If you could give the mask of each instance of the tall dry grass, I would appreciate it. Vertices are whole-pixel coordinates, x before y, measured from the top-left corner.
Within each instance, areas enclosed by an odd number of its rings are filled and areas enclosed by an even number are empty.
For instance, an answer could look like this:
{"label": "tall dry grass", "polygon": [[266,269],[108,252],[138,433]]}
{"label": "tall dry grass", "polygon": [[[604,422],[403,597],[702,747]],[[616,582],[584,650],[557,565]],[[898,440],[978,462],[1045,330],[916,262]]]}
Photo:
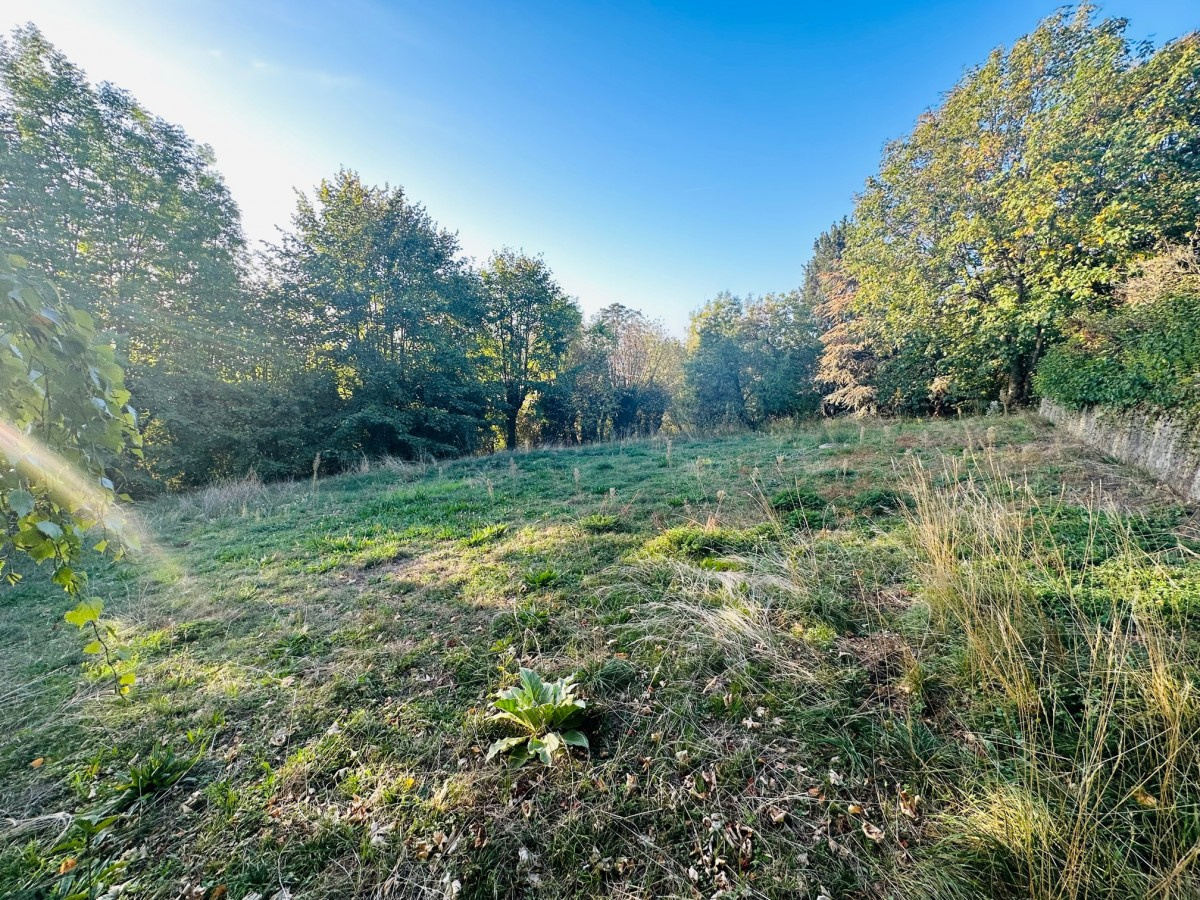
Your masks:
{"label": "tall dry grass", "polygon": [[[1003,475],[987,455],[976,460],[981,476],[968,475],[961,460],[947,460],[938,472],[915,466],[912,487],[915,504],[908,521],[917,556],[917,573],[935,628],[961,644],[966,677],[1010,722],[985,737],[986,751],[956,776],[955,797],[937,818],[938,843],[924,857],[904,889],[925,896],[1026,896],[1036,898],[1199,897],[1200,881],[1194,866],[1200,849],[1200,713],[1195,684],[1196,657],[1188,635],[1139,594],[1136,585],[1161,572],[1165,562],[1144,550],[1127,530],[1105,566],[1109,578],[1131,587],[1097,606],[1086,571],[1071,568],[1048,515],[1027,485]],[[1099,510],[1093,510],[1089,541],[1099,526]]]}

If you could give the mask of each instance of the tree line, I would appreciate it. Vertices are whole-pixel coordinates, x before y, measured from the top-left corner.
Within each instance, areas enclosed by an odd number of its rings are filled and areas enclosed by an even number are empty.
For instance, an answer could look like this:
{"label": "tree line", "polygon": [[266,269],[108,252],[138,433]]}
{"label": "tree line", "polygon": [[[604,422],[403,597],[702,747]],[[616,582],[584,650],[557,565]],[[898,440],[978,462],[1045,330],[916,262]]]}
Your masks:
{"label": "tree line", "polygon": [[[1102,389],[1056,389],[1098,345],[1088,334],[1137,331],[1146,305],[1131,302],[1124,284],[1195,239],[1200,212],[1200,39],[1193,33],[1156,48],[1127,39],[1126,24],[1083,7],[1058,13],[966,74],[907,136],[890,144],[849,215],[818,237],[799,288],[758,298],[719,294],[694,313],[683,341],[642,313],[614,303],[588,319],[539,256],[505,248],[478,265],[466,257],[456,238],[400,187],[366,185],[352,169],[339,171],[299,198],[289,226],[274,245],[252,251],[211,151],[113,85],[94,85],[32,25],[15,31],[0,47],[0,248],[82,314],[121,367],[141,446],[109,459],[103,477],[138,495],[254,472],[268,479],[333,472],[371,456],[438,457],[549,442],[576,443],[674,428],[757,427],[779,418],[837,413],[947,414],[1026,404],[1041,395],[1106,396]],[[39,390],[47,388],[45,370],[25,360],[25,376]],[[1121,397],[1138,396],[1132,375]]]}
{"label": "tree line", "polygon": [[289,227],[274,245],[254,253],[243,235],[239,213],[209,150],[111,84],[95,85],[33,26],[17,30],[0,48],[0,244],[48,281],[114,345],[142,434],[142,456],[115,459],[110,473],[136,494],[192,486],[252,471],[269,478],[334,471],[370,456],[437,457],[550,441],[571,443],[655,432],[664,426],[713,419],[709,378],[723,418],[749,425],[810,408],[812,384],[804,375],[815,346],[810,326],[801,340],[783,336],[804,318],[793,294],[742,304],[724,295],[698,315],[687,343],[641,312],[613,303],[587,321],[541,257],[503,248],[478,267],[465,257],[456,237],[399,187],[366,185],[354,171],[341,170],[299,199]]}

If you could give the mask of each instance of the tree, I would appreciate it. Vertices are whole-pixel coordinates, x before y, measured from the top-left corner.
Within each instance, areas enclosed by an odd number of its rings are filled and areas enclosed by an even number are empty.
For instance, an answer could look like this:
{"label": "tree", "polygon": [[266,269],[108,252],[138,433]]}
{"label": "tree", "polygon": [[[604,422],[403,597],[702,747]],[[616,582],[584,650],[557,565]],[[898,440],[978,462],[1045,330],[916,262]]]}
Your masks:
{"label": "tree", "polygon": [[559,288],[544,260],[509,249],[494,253],[482,273],[484,303],[483,318],[484,352],[499,395],[499,412],[503,423],[506,447],[513,448],[517,443],[517,422],[522,408],[533,391],[552,382],[582,322],[582,316],[577,305]]}
{"label": "tree", "polygon": [[803,303],[801,292],[795,290],[784,294],[769,294],[746,303],[739,331],[739,340],[745,373],[743,378],[748,420],[756,426],[772,419],[815,413],[819,404],[819,394],[813,383],[821,347],[816,322],[809,307]]}
{"label": "tree", "polygon": [[0,246],[18,247],[33,269],[50,278],[95,318],[99,327],[116,333],[134,368],[173,364],[182,357],[223,369],[239,348],[228,346],[226,322],[241,320],[239,288],[243,247],[239,213],[215,167],[211,150],[190,140],[181,129],[147,112],[128,94],[106,83],[96,87],[31,25],[0,44],[0,216]]}
{"label": "tree", "polygon": [[[181,393],[172,386],[173,380],[207,381],[215,386],[262,367],[265,321],[243,288],[245,264],[239,213],[215,167],[211,150],[192,141],[181,129],[149,113],[125,92],[105,83],[95,86],[31,25],[0,43],[0,245],[17,249],[33,271],[53,280],[74,303],[92,316],[98,330],[111,334],[144,425],[152,426],[166,416],[197,414],[163,407]],[[146,460],[121,469],[125,483],[144,478],[144,468],[161,475],[160,442],[150,441]],[[161,428],[149,427],[151,436],[173,438]],[[204,415],[219,418],[222,409],[209,406]]]}
{"label": "tree", "polygon": [[483,419],[483,396],[474,353],[482,302],[478,282],[461,255],[456,236],[438,227],[421,205],[411,202],[401,189],[367,187],[354,172],[344,170],[318,187],[315,202],[301,196],[290,234],[274,254],[282,297],[295,318],[294,331],[315,365],[334,373],[345,405],[329,439],[333,449],[349,454],[443,455],[473,448]]}
{"label": "tree", "polygon": [[743,390],[743,363],[739,332],[743,310],[741,300],[723,291],[692,315],[687,342],[687,357],[684,368],[693,420],[699,425],[709,427],[716,425],[749,425]]}
{"label": "tree", "polygon": [[816,322],[804,304],[800,290],[781,295],[773,294],[744,301],[725,292],[713,299],[692,317],[684,369],[695,422],[707,426],[726,424],[757,427],[771,419],[815,413],[819,399],[813,381],[820,347]]}
{"label": "tree", "polygon": [[843,259],[847,282],[854,285],[847,328],[874,344],[883,372],[896,377],[877,400],[888,408],[918,401],[936,407],[938,403],[1027,402],[1036,365],[1074,313],[1111,304],[1116,284],[1162,242],[1182,240],[1195,226],[1200,208],[1200,40],[1194,33],[1155,52],[1125,40],[1123,20],[1096,21],[1091,6],[1051,17],[1006,52],[999,50],[951,90],[942,105],[923,116],[910,136],[888,146],[881,169],[857,202]]}

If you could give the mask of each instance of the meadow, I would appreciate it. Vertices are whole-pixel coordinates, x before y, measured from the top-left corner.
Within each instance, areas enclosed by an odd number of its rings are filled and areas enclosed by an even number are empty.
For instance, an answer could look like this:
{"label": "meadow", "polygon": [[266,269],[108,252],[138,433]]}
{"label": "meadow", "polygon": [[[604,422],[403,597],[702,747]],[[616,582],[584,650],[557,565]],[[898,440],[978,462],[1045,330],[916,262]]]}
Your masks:
{"label": "meadow", "polygon": [[[142,505],[143,546],[124,561],[90,558],[90,591],[104,600],[138,682],[126,698],[62,613],[73,603],[34,569],[0,597],[0,895],[22,897],[338,898],[343,897],[1200,897],[1200,718],[1193,623],[1200,610],[1200,533],[1190,512],[1150,480],[1066,441],[1032,415],[937,421],[833,421],[716,437],[678,436],[412,464],[382,461],[333,478],[264,485],[253,477]],[[521,666],[550,679],[576,674],[587,708],[582,727],[591,747],[516,768],[486,750],[509,730],[491,717],[496,692],[514,684]]]}

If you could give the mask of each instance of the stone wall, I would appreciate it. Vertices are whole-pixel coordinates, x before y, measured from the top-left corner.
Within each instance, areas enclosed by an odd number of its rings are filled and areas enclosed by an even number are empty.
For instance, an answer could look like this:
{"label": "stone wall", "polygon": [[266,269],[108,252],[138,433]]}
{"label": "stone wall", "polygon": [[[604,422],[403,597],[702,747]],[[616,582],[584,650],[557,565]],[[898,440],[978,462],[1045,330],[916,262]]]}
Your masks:
{"label": "stone wall", "polygon": [[1167,416],[1134,411],[1130,412],[1094,407],[1079,411],[1067,409],[1043,398],[1039,413],[1060,428],[1101,452],[1146,470],[1181,494],[1189,501],[1200,502],[1200,435],[1185,428]]}

